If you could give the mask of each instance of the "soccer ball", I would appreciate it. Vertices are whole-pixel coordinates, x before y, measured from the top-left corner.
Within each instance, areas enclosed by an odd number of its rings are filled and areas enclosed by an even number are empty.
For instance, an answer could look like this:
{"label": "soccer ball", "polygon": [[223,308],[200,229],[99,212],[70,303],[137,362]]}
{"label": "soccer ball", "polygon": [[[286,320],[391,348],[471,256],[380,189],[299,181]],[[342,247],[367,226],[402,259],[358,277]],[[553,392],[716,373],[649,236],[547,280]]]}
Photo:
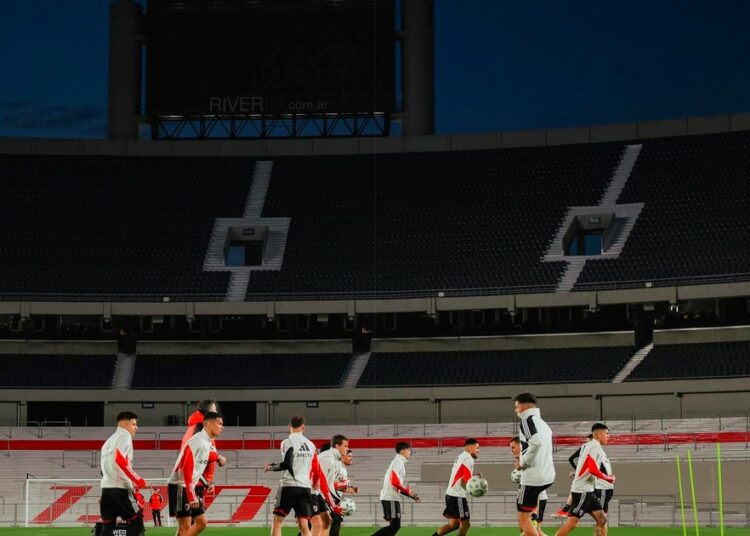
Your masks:
{"label": "soccer ball", "polygon": [[510,474],[510,478],[513,483],[519,484],[521,480],[521,471],[517,469],[513,469]]}
{"label": "soccer ball", "polygon": [[486,494],[488,488],[488,484],[487,480],[480,476],[476,475],[471,477],[467,483],[466,488],[470,495],[474,497],[480,497]]}
{"label": "soccer ball", "polygon": [[344,498],[340,503],[340,505],[342,512],[345,516],[349,516],[356,512],[356,504],[353,499],[349,498]]}

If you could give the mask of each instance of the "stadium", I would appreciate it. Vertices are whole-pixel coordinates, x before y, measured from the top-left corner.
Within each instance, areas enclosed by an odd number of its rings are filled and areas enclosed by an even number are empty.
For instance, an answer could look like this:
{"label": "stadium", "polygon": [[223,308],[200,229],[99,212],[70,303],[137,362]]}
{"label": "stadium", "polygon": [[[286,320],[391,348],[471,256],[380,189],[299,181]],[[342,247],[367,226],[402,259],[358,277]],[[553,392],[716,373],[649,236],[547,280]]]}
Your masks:
{"label": "stadium", "polygon": [[[346,536],[368,536],[383,526],[382,478],[400,441],[412,448],[403,483],[422,500],[400,499],[402,535],[427,534],[441,525],[452,467],[470,437],[482,449],[473,468],[490,483],[485,495],[468,498],[473,534],[518,534],[518,495],[510,438],[529,433],[514,411],[516,395],[530,392],[549,427],[555,472],[543,532],[552,536],[567,520],[553,517],[571,492],[570,459],[597,422],[605,423],[611,436],[605,447],[616,481],[606,520],[613,535],[688,533],[741,535],[750,532],[750,143],[750,112],[549,128],[461,133],[435,133],[433,4],[431,0],[323,0],[319,1],[117,0],[109,4],[108,139],[0,138],[0,342],[0,476],[0,534],[86,534],[101,518],[102,450],[124,411],[137,414],[132,466],[148,484],[145,500],[157,489],[164,496],[198,400],[217,399],[224,427],[214,446],[227,460],[214,470],[211,491],[201,499],[211,534],[267,534],[274,521],[279,474],[263,467],[280,461],[292,417],[305,416],[305,435],[318,449],[338,434],[346,436],[354,460],[348,468],[356,509],[342,521]],[[174,534],[165,499],[160,529],[149,504],[142,507],[147,534]],[[333,21],[341,31],[335,35],[320,27]],[[577,532],[593,530],[587,515]],[[297,533],[290,517],[283,534]]]}

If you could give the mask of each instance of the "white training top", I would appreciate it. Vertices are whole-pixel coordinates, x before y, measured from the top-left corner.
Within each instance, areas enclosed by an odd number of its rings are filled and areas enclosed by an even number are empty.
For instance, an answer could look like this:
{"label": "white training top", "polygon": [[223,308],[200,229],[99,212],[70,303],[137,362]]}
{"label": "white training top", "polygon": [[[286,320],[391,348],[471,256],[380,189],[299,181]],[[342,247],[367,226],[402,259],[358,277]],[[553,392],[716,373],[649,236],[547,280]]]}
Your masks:
{"label": "white training top", "polygon": [[380,495],[380,500],[396,501],[400,499],[400,495],[410,492],[404,483],[406,474],[405,463],[409,460],[400,454],[397,454],[389,466],[384,476],[383,485]]}
{"label": "white training top", "polygon": [[539,408],[533,407],[523,412],[520,416],[520,431],[521,448],[520,461],[522,472],[520,485],[543,486],[553,483],[555,478],[555,471],[553,461],[552,432],[549,426],[541,417]]}
{"label": "white training top", "polygon": [[598,469],[603,462],[605,455],[600,443],[596,439],[592,439],[582,446],[573,481],[571,487],[571,491],[577,493],[586,493],[594,491],[597,477],[592,474],[589,459],[593,460],[594,470]]}
{"label": "white training top", "polygon": [[458,455],[454,462],[446,491],[446,495],[454,497],[466,498],[466,484],[473,474],[474,462],[474,458],[467,452],[465,451]]}
{"label": "white training top", "polygon": [[102,488],[109,488],[134,489],[133,481],[141,478],[132,470],[133,448],[132,436],[125,428],[118,427],[115,431],[106,441],[101,449],[100,465],[102,474],[101,485]]}

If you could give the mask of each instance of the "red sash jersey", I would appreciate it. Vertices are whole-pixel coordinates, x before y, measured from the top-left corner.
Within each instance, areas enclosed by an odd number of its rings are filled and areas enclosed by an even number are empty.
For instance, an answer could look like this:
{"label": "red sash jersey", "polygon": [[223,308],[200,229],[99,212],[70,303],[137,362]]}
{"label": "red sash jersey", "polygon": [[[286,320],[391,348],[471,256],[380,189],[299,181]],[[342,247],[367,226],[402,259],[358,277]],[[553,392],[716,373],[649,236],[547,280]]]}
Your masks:
{"label": "red sash jersey", "polygon": [[455,459],[447,489],[446,490],[446,495],[462,498],[466,498],[466,492],[465,485],[472,476],[474,465],[474,459],[468,452],[464,451]]}
{"label": "red sash jersey", "polygon": [[180,484],[185,486],[186,494],[188,501],[192,503],[197,500],[195,489],[204,472],[207,464],[218,460],[218,453],[215,446],[205,430],[201,430],[188,440],[185,446],[182,450],[169,481],[170,484]]}
{"label": "red sash jersey", "polygon": [[149,505],[152,510],[161,510],[163,504],[163,500],[161,496],[158,492],[154,492],[151,496],[149,500]]}
{"label": "red sash jersey", "polygon": [[132,469],[133,447],[132,436],[124,428],[118,428],[104,444],[101,450],[101,460],[100,464],[102,476],[101,483],[102,488],[109,488],[134,489],[145,487],[147,482]]}
{"label": "red sash jersey", "polygon": [[[202,429],[202,425],[204,418],[204,414],[199,410],[197,410],[188,417],[188,427],[186,430],[181,442],[181,450],[185,448],[186,443],[198,432]],[[196,485],[199,487],[209,487],[213,481],[214,476],[217,464],[215,460],[208,463],[199,481]],[[214,446],[216,446],[215,440],[211,440]]]}

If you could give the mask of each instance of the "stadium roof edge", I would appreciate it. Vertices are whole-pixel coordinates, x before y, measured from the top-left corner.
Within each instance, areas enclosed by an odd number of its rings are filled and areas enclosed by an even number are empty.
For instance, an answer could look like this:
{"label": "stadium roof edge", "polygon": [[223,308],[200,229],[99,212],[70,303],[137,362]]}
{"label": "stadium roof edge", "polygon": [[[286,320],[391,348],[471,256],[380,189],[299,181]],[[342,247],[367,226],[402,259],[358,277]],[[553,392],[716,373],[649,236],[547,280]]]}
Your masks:
{"label": "stadium roof edge", "polygon": [[387,137],[228,140],[174,140],[140,141],[28,138],[0,138],[0,154],[56,155],[79,156],[87,155],[136,156],[205,156],[209,157],[232,156],[261,157],[317,155],[340,155],[489,149],[564,145],[622,141],[633,141],[665,137],[700,135],[750,130],[750,112],[602,125],[592,125],[545,129],[423,136]]}

